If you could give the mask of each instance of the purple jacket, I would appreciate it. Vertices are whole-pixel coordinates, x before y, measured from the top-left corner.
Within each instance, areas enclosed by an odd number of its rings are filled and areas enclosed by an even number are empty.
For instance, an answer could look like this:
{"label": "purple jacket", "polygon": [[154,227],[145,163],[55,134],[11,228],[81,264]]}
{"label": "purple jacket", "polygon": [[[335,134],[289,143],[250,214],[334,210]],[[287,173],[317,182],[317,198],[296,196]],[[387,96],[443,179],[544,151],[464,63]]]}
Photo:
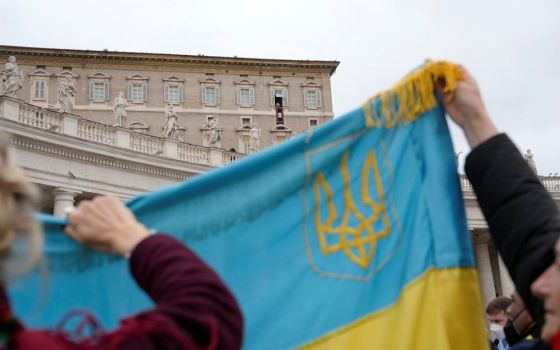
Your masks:
{"label": "purple jacket", "polygon": [[[68,335],[60,332],[41,330],[28,330],[15,320],[10,340],[7,349],[42,349],[46,350],[75,349],[155,350],[188,349],[240,349],[242,341],[243,323],[241,312],[233,296],[217,275],[191,251],[173,238],[162,234],[156,234],[145,239],[133,250],[129,263],[131,272],[139,285],[153,300],[156,306],[152,309],[122,320],[119,328],[96,339],[89,339],[76,342],[70,340]],[[10,314],[8,300],[4,297],[0,305],[6,311],[0,317]],[[4,322],[3,329],[9,328],[9,323]]]}

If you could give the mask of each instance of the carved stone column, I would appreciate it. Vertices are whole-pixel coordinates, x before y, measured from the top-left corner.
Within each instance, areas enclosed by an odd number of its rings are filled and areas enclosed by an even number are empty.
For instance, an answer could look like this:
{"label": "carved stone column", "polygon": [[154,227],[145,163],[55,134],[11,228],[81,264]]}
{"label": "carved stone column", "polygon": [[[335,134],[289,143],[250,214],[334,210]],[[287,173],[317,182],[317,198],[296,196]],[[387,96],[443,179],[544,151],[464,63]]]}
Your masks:
{"label": "carved stone column", "polygon": [[488,303],[496,297],[496,292],[494,283],[494,279],[491,266],[490,256],[488,248],[488,243],[475,243],[475,250],[479,280],[483,302],[484,309]]}
{"label": "carved stone column", "polygon": [[505,296],[510,297],[515,289],[514,283],[513,282],[507,270],[507,268],[502,260],[501,256],[499,256],[499,265],[500,279],[502,290],[502,295]]}
{"label": "carved stone column", "polygon": [[54,216],[63,217],[65,216],[65,209],[74,206],[74,198],[82,192],[63,188],[57,188],[53,191],[54,197]]}

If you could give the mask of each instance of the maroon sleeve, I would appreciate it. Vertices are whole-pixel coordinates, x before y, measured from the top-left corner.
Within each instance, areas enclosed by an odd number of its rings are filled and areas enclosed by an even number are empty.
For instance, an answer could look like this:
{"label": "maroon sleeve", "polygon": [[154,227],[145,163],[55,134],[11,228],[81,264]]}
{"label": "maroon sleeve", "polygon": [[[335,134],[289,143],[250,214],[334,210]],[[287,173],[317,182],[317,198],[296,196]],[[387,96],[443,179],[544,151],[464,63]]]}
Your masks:
{"label": "maroon sleeve", "polygon": [[[175,239],[163,234],[157,234],[144,239],[133,251],[130,258],[130,271],[142,289],[146,291],[156,304],[154,309],[143,313],[132,319],[143,320],[163,317],[169,320],[189,339],[201,348],[226,349],[240,349],[242,340],[243,322],[241,312],[235,299],[228,289],[214,271],[189,249]],[[164,343],[170,344],[169,334],[161,334],[160,339],[152,339],[158,337],[157,333],[149,337],[159,350]],[[146,343],[138,339],[134,343]],[[142,345],[142,349],[151,349]]]}

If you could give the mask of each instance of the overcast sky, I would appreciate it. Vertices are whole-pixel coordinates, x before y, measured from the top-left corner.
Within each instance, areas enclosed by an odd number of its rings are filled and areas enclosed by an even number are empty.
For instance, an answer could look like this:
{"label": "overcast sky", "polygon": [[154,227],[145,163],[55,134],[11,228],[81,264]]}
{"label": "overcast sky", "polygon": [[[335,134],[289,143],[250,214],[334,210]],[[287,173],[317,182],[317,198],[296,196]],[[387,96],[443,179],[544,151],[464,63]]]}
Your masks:
{"label": "overcast sky", "polygon": [[[432,0],[346,0],[342,1],[328,0],[204,0],[198,1],[176,0],[149,1],[89,0],[0,0],[0,44],[60,48],[148,52],[270,58],[340,60],[341,64],[332,79],[334,111],[338,116],[357,107],[367,98],[388,87],[426,58],[454,60],[465,65],[478,79],[489,110],[499,128],[509,133],[521,150],[532,149],[540,174],[560,173],[560,1],[556,0],[478,0],[456,1]],[[457,151],[468,152],[468,147],[460,131],[453,127],[452,132]]]}

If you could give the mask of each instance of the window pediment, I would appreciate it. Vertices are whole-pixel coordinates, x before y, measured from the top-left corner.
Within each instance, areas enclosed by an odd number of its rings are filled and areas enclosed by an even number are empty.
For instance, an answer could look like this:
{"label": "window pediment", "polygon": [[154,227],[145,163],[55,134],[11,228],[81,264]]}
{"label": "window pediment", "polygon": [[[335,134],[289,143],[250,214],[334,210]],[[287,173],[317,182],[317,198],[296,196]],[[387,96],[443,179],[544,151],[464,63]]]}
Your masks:
{"label": "window pediment", "polygon": [[287,87],[288,85],[288,83],[281,80],[276,80],[269,82],[268,85],[274,87]]}
{"label": "window pediment", "polygon": [[100,72],[94,74],[88,75],[88,78],[93,79],[101,79],[99,80],[111,79],[111,76],[105,74]]}
{"label": "window pediment", "polygon": [[291,134],[292,132],[292,130],[288,127],[285,125],[275,125],[274,127],[270,129],[270,132],[273,133],[280,133]]}
{"label": "window pediment", "polygon": [[60,77],[67,78],[71,78],[76,79],[80,76],[79,75],[71,71],[67,70],[65,71],[63,71],[56,75],[57,77],[62,78]]}
{"label": "window pediment", "polygon": [[171,82],[182,83],[186,80],[180,78],[176,76],[171,76],[167,78],[164,78],[163,81],[166,82]]}
{"label": "window pediment", "polygon": [[301,84],[302,87],[309,88],[321,88],[321,84],[319,84],[313,81],[308,81],[306,82]]}
{"label": "window pediment", "polygon": [[42,69],[38,70],[37,70],[28,74],[28,76],[33,77],[43,77],[47,78],[53,75],[49,73],[44,70],[40,70]]}
{"label": "window pediment", "polygon": [[243,80],[235,81],[234,84],[237,85],[242,85],[251,86],[255,85],[255,83],[250,81],[251,80],[245,79],[241,79]]}
{"label": "window pediment", "polygon": [[202,79],[201,78],[200,83],[207,84],[221,84],[221,81],[210,77],[208,78]]}
{"label": "window pediment", "polygon": [[247,133],[251,131],[251,126],[249,125],[243,125],[236,129],[236,132],[240,132],[244,133],[242,132],[247,132]]}
{"label": "window pediment", "polygon": [[127,76],[126,79],[129,80],[142,81],[146,81],[150,78],[139,74],[133,74],[135,75]]}

